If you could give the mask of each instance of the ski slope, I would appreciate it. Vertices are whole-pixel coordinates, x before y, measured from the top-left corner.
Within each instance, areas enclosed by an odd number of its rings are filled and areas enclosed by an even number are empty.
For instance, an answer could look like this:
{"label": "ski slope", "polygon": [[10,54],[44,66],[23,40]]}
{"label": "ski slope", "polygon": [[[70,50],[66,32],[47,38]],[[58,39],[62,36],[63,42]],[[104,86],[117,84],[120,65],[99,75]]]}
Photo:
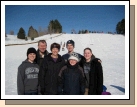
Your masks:
{"label": "ski slope", "polygon": [[[47,49],[50,53],[50,45],[55,42],[64,44],[64,41],[66,44],[67,40],[71,39],[75,41],[75,52],[77,52],[83,55],[83,52],[84,48],[88,47],[92,49],[94,55],[102,60],[103,71],[104,79],[104,84],[107,88],[107,91],[111,92],[112,95],[125,95],[125,37],[121,35],[103,34],[96,34],[92,33],[94,34],[61,34],[45,35],[40,37],[34,38],[36,39],[32,42],[42,39],[45,39],[47,42]],[[19,45],[9,46],[5,46],[5,95],[17,95],[17,70],[18,66],[22,63],[22,61],[26,59],[26,52],[29,47],[33,47],[37,49],[37,43],[33,43],[35,44]],[[17,39],[17,37],[12,35],[6,35],[9,36],[5,40],[5,45],[10,44],[16,44],[29,43],[33,41],[30,40],[26,41]],[[65,51],[60,50],[59,54],[63,55],[63,54],[67,53],[67,50],[65,46]]]}

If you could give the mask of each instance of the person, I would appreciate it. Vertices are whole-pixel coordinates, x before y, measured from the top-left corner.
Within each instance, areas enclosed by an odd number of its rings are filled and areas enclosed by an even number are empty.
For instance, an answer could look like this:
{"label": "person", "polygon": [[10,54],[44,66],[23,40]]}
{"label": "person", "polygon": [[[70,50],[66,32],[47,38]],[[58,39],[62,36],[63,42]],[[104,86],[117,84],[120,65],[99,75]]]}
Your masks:
{"label": "person", "polygon": [[83,72],[83,69],[78,65],[79,57],[78,59],[78,54],[73,52],[68,59],[67,65],[66,65],[63,67],[62,68],[60,71],[58,78],[58,94],[61,95],[84,95],[85,89],[85,80]]}
{"label": "person", "polygon": [[79,63],[79,64],[83,69],[86,81],[85,95],[101,95],[101,94],[103,91],[103,71],[102,66],[100,62],[97,60],[101,60],[100,59],[95,57],[93,54],[91,49],[89,48],[85,48],[84,51],[84,56]]}
{"label": "person", "polygon": [[18,68],[17,79],[17,89],[18,95],[38,95],[38,78],[39,68],[38,63],[37,65],[35,58],[36,60],[36,52],[35,48],[31,47],[32,48],[28,48],[27,53],[27,59],[24,61],[23,61],[21,65],[20,64]]}
{"label": "person", "polygon": [[45,55],[46,57],[49,53],[47,50],[47,44],[45,40],[39,40],[38,43],[37,56],[37,63],[40,67],[43,61]]}
{"label": "person", "polygon": [[[74,52],[75,42],[72,40],[68,40],[66,43],[66,48],[67,46],[68,53],[67,53],[61,56],[64,58],[64,59],[67,64],[68,59],[70,55],[70,54]],[[79,58],[79,61],[82,59],[83,59],[84,56],[79,53],[77,53]],[[101,63],[103,61],[99,60],[97,61]],[[75,51],[75,53],[76,53],[76,52]],[[79,62],[78,62],[78,63],[79,63]]]}
{"label": "person", "polygon": [[[67,64],[67,62],[69,57],[72,52],[74,52],[75,42],[72,40],[68,40],[66,43],[66,47],[68,51],[69,52],[61,56],[64,58],[64,59]],[[79,62],[81,59],[82,55],[78,53],[77,53],[79,57]]]}
{"label": "person", "polygon": [[49,53],[46,57],[45,55],[41,68],[40,66],[39,78],[39,82],[42,96],[43,95],[57,95],[57,80],[60,69],[64,66],[65,62],[64,60],[59,53],[60,49],[60,45],[57,43],[52,43],[50,47],[51,53]]}

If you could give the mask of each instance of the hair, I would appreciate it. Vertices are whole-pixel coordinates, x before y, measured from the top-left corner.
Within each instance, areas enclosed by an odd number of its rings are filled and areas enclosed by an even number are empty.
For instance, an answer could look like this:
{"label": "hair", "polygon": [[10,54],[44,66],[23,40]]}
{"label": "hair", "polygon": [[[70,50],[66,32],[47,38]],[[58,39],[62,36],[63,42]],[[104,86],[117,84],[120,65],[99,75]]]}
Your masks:
{"label": "hair", "polygon": [[85,50],[89,50],[92,54],[92,50],[89,48],[85,48],[84,51],[85,53]]}
{"label": "hair", "polygon": [[40,42],[43,43],[45,43],[47,45],[46,41],[44,40],[39,40],[38,42],[38,46]]}
{"label": "hair", "polygon": [[54,44],[51,44],[50,48],[51,52],[53,48],[58,48],[59,52],[60,50],[60,44],[56,43],[52,43]]}
{"label": "hair", "polygon": [[85,53],[85,50],[89,50],[92,54],[91,59],[95,58],[95,56],[92,52],[92,50],[88,47],[84,49],[84,51]]}

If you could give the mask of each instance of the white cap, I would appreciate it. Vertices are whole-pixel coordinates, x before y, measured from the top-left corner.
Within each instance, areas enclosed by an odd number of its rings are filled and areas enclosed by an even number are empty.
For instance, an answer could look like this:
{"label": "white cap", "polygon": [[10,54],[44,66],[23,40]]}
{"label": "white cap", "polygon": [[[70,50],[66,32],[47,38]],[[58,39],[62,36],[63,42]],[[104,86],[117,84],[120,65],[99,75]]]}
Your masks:
{"label": "white cap", "polygon": [[78,62],[79,62],[79,58],[77,53],[73,52],[74,53],[70,54],[70,58],[69,56],[68,60],[73,59],[77,61]]}

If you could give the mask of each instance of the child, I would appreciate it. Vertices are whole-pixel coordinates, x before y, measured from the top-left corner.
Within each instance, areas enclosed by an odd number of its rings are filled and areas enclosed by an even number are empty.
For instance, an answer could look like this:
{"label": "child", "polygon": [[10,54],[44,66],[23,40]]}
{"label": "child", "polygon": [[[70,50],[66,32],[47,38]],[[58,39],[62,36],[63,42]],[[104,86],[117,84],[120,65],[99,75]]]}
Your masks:
{"label": "child", "polygon": [[17,87],[18,95],[38,95],[38,80],[39,66],[37,65],[35,61],[36,59],[36,52],[35,48],[29,48],[27,51],[27,59],[24,61],[22,63],[18,68],[17,81]]}
{"label": "child", "polygon": [[82,68],[78,65],[79,57],[78,59],[78,54],[73,52],[68,59],[68,62],[66,66],[62,67],[62,69],[60,71],[58,79],[58,94],[63,95],[84,95],[85,89],[85,81]]}

